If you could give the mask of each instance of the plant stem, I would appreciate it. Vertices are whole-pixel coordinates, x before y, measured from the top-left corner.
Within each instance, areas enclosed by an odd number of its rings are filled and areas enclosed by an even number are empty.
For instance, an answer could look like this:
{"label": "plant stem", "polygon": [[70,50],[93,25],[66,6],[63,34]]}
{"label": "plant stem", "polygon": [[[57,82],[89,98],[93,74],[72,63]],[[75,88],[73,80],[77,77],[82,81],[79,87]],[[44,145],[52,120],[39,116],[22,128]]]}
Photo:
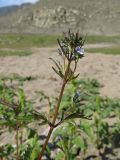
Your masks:
{"label": "plant stem", "polygon": [[[71,61],[69,61],[68,64],[67,69],[66,69],[64,77],[63,82],[60,93],[58,100],[58,101],[55,111],[53,119],[52,124],[54,127],[57,118],[60,105],[64,91],[65,87],[67,83],[67,80],[69,72]],[[55,128],[51,126],[48,133],[47,137],[41,151],[39,155],[39,156],[38,160],[41,160],[47,145],[52,133],[54,129]]]}
{"label": "plant stem", "polygon": [[23,129],[21,129],[20,136],[20,144],[24,143],[23,142]]}
{"label": "plant stem", "polygon": [[68,160],[66,154],[64,160]]}
{"label": "plant stem", "polygon": [[66,148],[65,151],[65,160],[69,160],[68,152]]}
{"label": "plant stem", "polygon": [[19,160],[19,153],[18,149],[19,145],[19,131],[17,127],[16,132],[16,160]]}

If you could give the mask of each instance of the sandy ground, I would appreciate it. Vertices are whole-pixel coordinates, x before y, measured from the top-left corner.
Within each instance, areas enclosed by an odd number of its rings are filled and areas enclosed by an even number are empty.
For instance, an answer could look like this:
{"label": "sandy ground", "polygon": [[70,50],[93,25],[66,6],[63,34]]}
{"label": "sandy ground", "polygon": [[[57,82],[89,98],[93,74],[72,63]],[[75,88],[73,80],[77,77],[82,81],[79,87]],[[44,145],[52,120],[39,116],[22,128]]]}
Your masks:
{"label": "sandy ground", "polygon": [[[52,62],[49,58],[51,57],[55,59],[59,59],[60,57],[57,51],[57,47],[53,47],[55,48],[35,48],[31,50],[35,53],[31,55],[24,57],[13,56],[5,57],[0,57],[0,75],[9,75],[13,73],[16,73],[23,76],[30,76],[39,77],[35,80],[31,81],[26,81],[24,85],[24,89],[28,97],[31,98],[35,93],[35,91],[39,91],[42,90],[46,92],[46,94],[51,95],[55,95],[59,93],[59,92],[61,81],[58,76],[54,74],[54,72],[51,67],[52,67],[53,63]],[[105,55],[100,53],[96,54],[85,53],[85,57],[79,61],[78,67],[77,69],[77,73],[81,73],[80,74],[79,78],[94,78],[98,80],[103,86],[100,91],[102,95],[110,97],[115,97],[120,98],[120,56],[118,55],[115,56],[111,55]],[[9,134],[8,132],[4,132],[4,134],[0,136],[0,142],[7,143],[9,142],[12,143],[14,142],[14,138],[13,134]],[[40,104],[38,104],[37,108],[42,109]],[[90,47],[91,46],[86,46],[86,47]]]}
{"label": "sandy ground", "polygon": [[[48,95],[54,95],[59,89],[61,81],[60,81],[58,76],[54,74],[54,72],[51,67],[52,67],[53,63],[52,62],[49,58],[51,57],[55,59],[59,59],[60,58],[58,55],[57,51],[57,47],[53,47],[55,48],[40,48],[32,49],[34,53],[32,55],[24,57],[11,56],[7,57],[0,57],[0,74],[4,75],[8,75],[14,73],[16,73],[23,76],[35,76],[39,77],[37,79],[33,81],[29,81],[25,83],[24,88],[28,96],[31,96],[36,91],[44,90]],[[114,55],[105,55],[100,53],[96,54],[89,53],[89,54],[85,53],[85,57],[79,61],[78,67],[77,69],[77,73],[81,73],[80,74],[79,78],[94,78],[98,80],[104,86],[100,91],[102,95],[111,97],[115,97],[120,98],[120,56],[118,55],[112,56]]]}

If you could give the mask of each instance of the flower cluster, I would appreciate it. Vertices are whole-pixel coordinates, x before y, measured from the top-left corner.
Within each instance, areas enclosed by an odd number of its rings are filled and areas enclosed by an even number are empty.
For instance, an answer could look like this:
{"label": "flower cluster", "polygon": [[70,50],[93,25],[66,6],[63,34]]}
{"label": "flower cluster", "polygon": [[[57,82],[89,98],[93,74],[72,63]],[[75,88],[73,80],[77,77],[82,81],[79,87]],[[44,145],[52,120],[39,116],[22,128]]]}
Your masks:
{"label": "flower cluster", "polygon": [[60,46],[59,53],[61,56],[65,56],[68,60],[69,61],[71,61],[78,60],[78,59],[83,57],[84,55],[84,50],[83,46],[84,44],[84,40],[81,36],[80,37],[78,32],[75,34],[70,32],[70,29],[69,31],[66,35],[64,32],[64,38],[62,40],[58,40],[59,46]]}

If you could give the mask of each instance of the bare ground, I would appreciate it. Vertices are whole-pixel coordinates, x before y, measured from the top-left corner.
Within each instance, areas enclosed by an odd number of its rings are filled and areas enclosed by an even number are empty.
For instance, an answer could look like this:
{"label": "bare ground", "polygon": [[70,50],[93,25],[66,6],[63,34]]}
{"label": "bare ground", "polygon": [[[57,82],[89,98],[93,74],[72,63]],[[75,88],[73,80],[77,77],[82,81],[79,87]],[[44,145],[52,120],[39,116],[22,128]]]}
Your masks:
{"label": "bare ground", "polygon": [[[24,88],[27,94],[27,95],[31,97],[34,93],[34,91],[38,91],[43,90],[49,95],[52,95],[56,93],[59,89],[61,81],[59,80],[58,76],[54,74],[54,72],[51,68],[53,64],[49,58],[51,57],[55,59],[59,59],[59,57],[57,51],[57,47],[53,47],[55,48],[37,48],[32,49],[34,53],[32,55],[24,57],[13,56],[5,57],[0,57],[0,74],[4,75],[8,75],[14,73],[16,73],[23,76],[35,76],[39,77],[37,79],[33,81],[27,82],[24,84]],[[105,55],[100,53],[96,54],[89,53],[89,54],[85,53],[85,57],[79,61],[77,72],[77,73],[81,73],[80,74],[79,78],[94,78],[98,80],[104,86],[101,90],[101,94],[105,96],[111,97],[115,97],[120,98],[120,56],[118,55]]]}
{"label": "bare ground", "polygon": [[[39,91],[42,90],[46,92],[46,94],[51,95],[57,95],[60,88],[61,81],[60,81],[58,76],[54,74],[54,72],[51,68],[53,64],[49,58],[51,57],[55,59],[56,59],[60,58],[57,52],[57,47],[53,47],[55,48],[35,48],[31,50],[35,53],[31,55],[24,57],[13,56],[5,57],[0,57],[0,74],[3,75],[9,75],[15,73],[16,73],[23,76],[30,76],[39,77],[35,80],[31,81],[26,81],[24,85],[24,88],[27,95],[30,99],[33,96],[35,91]],[[100,93],[105,96],[117,98],[120,98],[120,56],[118,55],[105,55],[100,53],[96,54],[85,53],[85,57],[79,61],[77,72],[77,73],[81,73],[80,74],[79,78],[94,78],[98,80],[102,85],[103,83],[103,88],[101,88]],[[14,133],[9,134],[8,132],[3,132],[5,133],[0,136],[0,142],[3,143],[14,143]],[[43,131],[47,132],[49,128],[41,128],[39,132]],[[38,108],[42,110],[38,103]],[[97,47],[95,46],[85,46],[88,47]]]}

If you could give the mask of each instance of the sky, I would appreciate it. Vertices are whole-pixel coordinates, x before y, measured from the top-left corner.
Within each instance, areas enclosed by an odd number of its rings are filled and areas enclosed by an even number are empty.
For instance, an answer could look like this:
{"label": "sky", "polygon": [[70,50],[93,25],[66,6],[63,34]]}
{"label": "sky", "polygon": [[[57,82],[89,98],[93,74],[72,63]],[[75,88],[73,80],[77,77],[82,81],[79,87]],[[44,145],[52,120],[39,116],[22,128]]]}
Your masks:
{"label": "sky", "polygon": [[20,5],[20,4],[29,2],[34,3],[38,1],[39,0],[0,0],[0,7],[8,6],[13,5]]}

